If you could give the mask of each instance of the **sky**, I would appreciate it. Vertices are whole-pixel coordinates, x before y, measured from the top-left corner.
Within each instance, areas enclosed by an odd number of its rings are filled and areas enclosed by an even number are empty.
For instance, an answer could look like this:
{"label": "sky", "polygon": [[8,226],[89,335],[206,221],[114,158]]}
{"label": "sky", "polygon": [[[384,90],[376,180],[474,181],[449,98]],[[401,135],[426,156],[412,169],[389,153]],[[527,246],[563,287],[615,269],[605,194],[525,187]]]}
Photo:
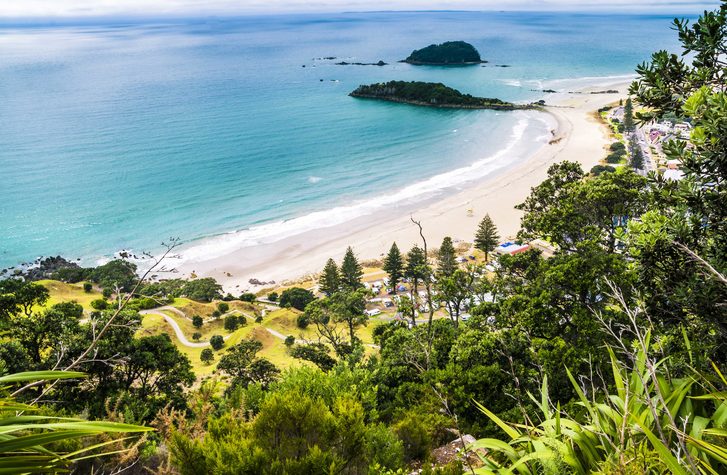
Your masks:
{"label": "sky", "polygon": [[718,0],[502,0],[289,0],[0,0],[0,18],[70,18],[120,16],[210,16],[241,15],[255,13],[344,12],[353,11],[412,10],[487,10],[590,11],[601,12],[605,11],[628,12],[698,13],[705,9],[712,9],[719,4]]}

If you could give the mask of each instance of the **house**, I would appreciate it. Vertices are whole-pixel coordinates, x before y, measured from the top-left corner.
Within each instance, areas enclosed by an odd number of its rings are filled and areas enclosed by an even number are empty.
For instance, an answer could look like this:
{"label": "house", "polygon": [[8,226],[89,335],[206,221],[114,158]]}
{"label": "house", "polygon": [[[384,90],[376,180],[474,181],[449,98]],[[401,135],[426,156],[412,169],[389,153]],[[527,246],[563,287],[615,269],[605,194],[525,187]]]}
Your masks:
{"label": "house", "polygon": [[519,253],[524,252],[530,249],[530,245],[526,244],[519,244],[511,242],[507,242],[500,244],[496,249],[495,247],[495,252],[499,254],[507,254],[514,255]]}

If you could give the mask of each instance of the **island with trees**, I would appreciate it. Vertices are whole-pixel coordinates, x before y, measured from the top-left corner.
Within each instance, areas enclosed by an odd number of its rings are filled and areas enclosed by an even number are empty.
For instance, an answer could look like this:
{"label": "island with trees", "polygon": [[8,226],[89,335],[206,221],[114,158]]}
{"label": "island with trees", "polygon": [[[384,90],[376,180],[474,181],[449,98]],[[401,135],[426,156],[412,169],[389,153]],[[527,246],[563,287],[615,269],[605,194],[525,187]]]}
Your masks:
{"label": "island with trees", "polygon": [[512,110],[523,109],[534,109],[543,104],[516,104],[493,98],[485,98],[464,94],[457,90],[440,83],[435,83],[415,81],[390,81],[386,83],[379,83],[368,85],[362,85],[348,95],[357,98],[372,99],[403,103],[414,105],[442,108]]}
{"label": "island with trees", "polygon": [[436,66],[471,65],[485,63],[476,48],[467,42],[461,41],[450,41],[439,44],[433,44],[421,49],[413,51],[403,62],[415,65],[432,65]]}

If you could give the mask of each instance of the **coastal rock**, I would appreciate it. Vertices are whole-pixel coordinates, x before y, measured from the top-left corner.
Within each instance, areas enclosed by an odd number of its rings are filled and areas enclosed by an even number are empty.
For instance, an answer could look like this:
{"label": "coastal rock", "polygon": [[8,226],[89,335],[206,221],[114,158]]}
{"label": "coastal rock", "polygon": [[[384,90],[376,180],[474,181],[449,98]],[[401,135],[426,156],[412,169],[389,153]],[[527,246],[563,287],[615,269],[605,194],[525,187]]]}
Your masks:
{"label": "coastal rock", "polygon": [[[79,265],[60,256],[42,258],[42,256],[32,263],[25,263],[20,266],[12,269],[12,274],[17,277],[21,277],[28,281],[34,281],[43,280],[51,277],[53,273],[59,270],[69,268],[76,269],[80,269]],[[11,269],[9,269],[4,272],[5,273]]]}
{"label": "coastal rock", "polygon": [[334,64],[344,66],[350,65],[367,66],[385,66],[389,64],[385,62],[382,60],[377,61],[379,62],[374,63],[352,62],[348,62],[344,61],[336,63]]}

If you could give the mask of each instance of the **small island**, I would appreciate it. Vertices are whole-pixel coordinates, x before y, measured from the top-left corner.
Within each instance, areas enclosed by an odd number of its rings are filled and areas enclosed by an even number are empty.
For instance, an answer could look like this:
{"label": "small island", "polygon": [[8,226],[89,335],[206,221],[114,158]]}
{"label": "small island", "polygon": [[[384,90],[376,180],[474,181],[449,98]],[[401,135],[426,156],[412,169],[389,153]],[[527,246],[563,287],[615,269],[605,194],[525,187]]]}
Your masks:
{"label": "small island", "polygon": [[456,66],[480,64],[488,62],[482,60],[480,55],[476,48],[470,44],[463,41],[450,41],[438,45],[433,44],[421,49],[413,51],[409,57],[402,61],[414,65]]}
{"label": "small island", "polygon": [[519,105],[493,98],[484,98],[462,93],[441,83],[394,81],[380,83],[360,86],[348,95],[356,98],[373,99],[422,106],[442,108],[465,109],[483,109],[506,110],[531,109],[537,108],[538,104]]}

